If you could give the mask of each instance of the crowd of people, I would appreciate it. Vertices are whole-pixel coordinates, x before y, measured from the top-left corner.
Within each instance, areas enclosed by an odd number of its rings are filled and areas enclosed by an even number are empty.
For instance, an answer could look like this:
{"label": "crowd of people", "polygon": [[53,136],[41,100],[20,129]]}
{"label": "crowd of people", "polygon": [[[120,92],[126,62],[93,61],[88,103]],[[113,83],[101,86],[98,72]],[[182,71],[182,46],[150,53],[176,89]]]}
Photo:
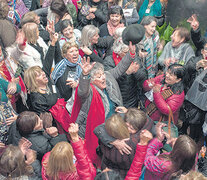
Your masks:
{"label": "crowd of people", "polygon": [[207,108],[206,104],[207,96],[207,39],[202,33],[197,15],[193,14],[187,21],[189,28],[178,26],[173,31],[169,42],[164,42],[156,27],[160,27],[165,23],[168,0],[45,0],[0,0],[0,148],[0,179],[63,180],[123,180],[143,179],[147,180],[200,179],[207,179],[207,155],[206,151],[207,119]]}

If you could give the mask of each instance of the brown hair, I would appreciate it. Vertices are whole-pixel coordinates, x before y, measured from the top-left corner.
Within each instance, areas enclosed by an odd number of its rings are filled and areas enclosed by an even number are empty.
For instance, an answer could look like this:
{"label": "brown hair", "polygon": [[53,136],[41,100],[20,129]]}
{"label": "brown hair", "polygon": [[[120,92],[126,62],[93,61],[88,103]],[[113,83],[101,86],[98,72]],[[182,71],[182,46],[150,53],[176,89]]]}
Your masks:
{"label": "brown hair", "polygon": [[115,114],[110,117],[110,118],[106,120],[105,125],[106,130],[109,135],[117,139],[123,140],[121,139],[129,138],[129,132],[126,124],[123,120],[121,116],[119,114]]}
{"label": "brown hair", "polygon": [[28,43],[35,44],[36,44],[38,38],[37,34],[38,28],[37,24],[33,22],[29,22],[25,24],[24,24],[22,28],[23,31],[25,35],[25,39],[26,38]]}
{"label": "brown hair", "polygon": [[188,42],[189,41],[191,37],[190,32],[187,28],[183,27],[178,27],[174,30],[175,31],[173,32],[178,31],[178,35],[182,38],[180,39],[184,38],[184,42]]}
{"label": "brown hair", "polygon": [[141,130],[144,126],[147,120],[147,116],[146,116],[145,112],[144,112],[141,110],[139,110],[135,108],[129,108],[126,114],[125,113],[124,121],[127,122],[137,131]]}
{"label": "brown hair", "polygon": [[29,68],[25,71],[24,76],[24,81],[26,85],[29,92],[38,92],[39,90],[38,85],[36,81],[36,78],[37,74],[42,72],[44,71],[40,68],[42,67],[36,66],[34,66]]}
{"label": "brown hair", "polygon": [[182,176],[178,179],[181,180],[207,180],[207,176],[206,178],[201,172],[196,172],[198,171],[191,170],[190,172],[185,175],[180,175]]}
{"label": "brown hair", "polygon": [[4,151],[1,156],[0,159],[0,171],[2,175],[9,178],[9,179],[26,175],[28,176],[33,174],[33,170],[32,166],[26,164],[25,161],[24,156],[22,152],[18,146],[9,145]]}
{"label": "brown hair", "polygon": [[63,58],[64,56],[70,48],[75,47],[78,49],[79,49],[77,44],[74,42],[70,43],[72,42],[68,42],[64,43],[64,44],[62,48],[62,54]]}
{"label": "brown hair", "polygon": [[176,176],[177,176],[177,174],[185,173],[191,170],[195,162],[197,150],[197,146],[195,142],[189,136],[185,135],[182,135],[177,138],[177,139],[170,154],[168,155],[162,155],[158,156],[164,159],[169,160],[172,162],[172,167],[170,170],[172,173],[171,177]]}
{"label": "brown hair", "polygon": [[20,134],[23,136],[30,134],[34,129],[38,121],[38,117],[36,113],[29,111],[25,111],[21,113],[20,113],[17,118],[16,123],[17,128]]}
{"label": "brown hair", "polygon": [[46,167],[46,174],[50,177],[55,179],[56,180],[60,179],[58,177],[59,172],[74,172],[76,169],[73,163],[73,150],[71,146],[68,142],[60,142],[55,145],[55,146],[52,150],[49,157],[49,160]]}
{"label": "brown hair", "polygon": [[0,0],[0,19],[6,19],[8,15],[9,10],[7,1],[5,0]]}
{"label": "brown hair", "polygon": [[27,23],[31,22],[32,24],[32,22],[35,23],[35,18],[37,15],[34,11],[30,11],[25,14],[24,15],[22,19],[21,20],[21,26],[22,26]]}

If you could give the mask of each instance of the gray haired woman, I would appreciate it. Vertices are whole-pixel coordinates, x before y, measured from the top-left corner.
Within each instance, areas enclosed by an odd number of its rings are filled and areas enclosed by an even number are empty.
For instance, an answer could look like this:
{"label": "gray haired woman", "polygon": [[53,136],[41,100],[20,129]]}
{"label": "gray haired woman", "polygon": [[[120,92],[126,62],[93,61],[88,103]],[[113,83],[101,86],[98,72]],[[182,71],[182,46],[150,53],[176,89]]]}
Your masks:
{"label": "gray haired woman", "polygon": [[89,56],[92,62],[98,62],[103,63],[103,49],[109,49],[110,46],[113,42],[113,37],[101,38],[99,36],[99,30],[96,26],[92,25],[86,25],[82,30],[82,36],[80,42],[80,50],[81,48],[80,54],[83,58],[84,54],[87,58]]}
{"label": "gray haired woman", "polygon": [[154,78],[157,70],[157,56],[158,48],[160,44],[159,38],[159,34],[156,30],[157,20],[155,17],[151,16],[145,16],[142,21],[141,24],[144,26],[145,30],[145,35],[138,45],[139,49],[139,55],[142,59],[142,63],[143,65],[146,69],[148,74],[148,78]]}
{"label": "gray haired woman", "polygon": [[[117,79],[123,100],[123,105],[128,108],[131,107],[136,107],[138,106],[139,98],[137,91],[138,87],[137,83],[138,81],[142,81],[145,79],[146,75],[144,68],[140,68],[140,64],[137,55],[134,62],[129,66],[129,67],[125,73]],[[129,47],[123,43],[121,36],[120,38],[116,39],[113,45],[112,50],[113,52],[111,56],[107,56],[104,61],[104,66],[105,70],[109,70],[114,68],[119,64],[122,59],[127,53],[129,49]]]}

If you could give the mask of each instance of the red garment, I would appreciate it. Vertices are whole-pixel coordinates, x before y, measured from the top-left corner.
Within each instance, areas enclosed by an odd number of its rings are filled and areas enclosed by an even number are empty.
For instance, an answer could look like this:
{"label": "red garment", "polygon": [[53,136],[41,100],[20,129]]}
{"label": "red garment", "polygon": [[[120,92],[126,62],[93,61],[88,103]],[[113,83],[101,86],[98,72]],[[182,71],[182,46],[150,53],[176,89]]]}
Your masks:
{"label": "red garment", "polygon": [[[60,171],[58,180],[93,180],[96,175],[96,170],[93,165],[87,154],[83,144],[83,141],[80,139],[79,141],[71,144],[73,148],[74,152],[74,154],[77,159],[76,164],[75,162],[76,171],[72,172],[61,172]],[[42,179],[45,180],[52,180],[52,178],[49,178],[46,174],[46,167],[49,159],[50,153],[50,151],[43,156],[42,163]]]}
{"label": "red garment", "polygon": [[144,161],[147,150],[147,145],[144,146],[137,144],[136,151],[133,161],[129,170],[126,177],[125,176],[125,180],[138,180],[141,174],[142,170],[142,168]]}
{"label": "red garment", "polygon": [[[99,165],[99,158],[96,153],[96,149],[98,146],[98,139],[93,132],[96,127],[101,124],[105,122],[105,112],[102,100],[100,95],[93,85],[91,83],[92,92],[93,90],[93,95],[90,107],[88,114],[86,127],[85,138],[85,145],[89,155],[89,157],[92,161],[94,163],[98,165]],[[55,114],[57,116],[53,116],[60,124],[66,132],[68,132],[68,128],[70,123],[75,123],[82,105],[79,97],[78,96],[78,88],[77,86],[75,94],[75,98],[71,116],[71,118],[64,108],[61,106],[56,107],[56,105],[51,108],[53,111],[55,106],[55,112],[59,112]],[[63,102],[63,107],[65,107],[64,103]],[[99,106],[98,110],[97,106]],[[52,111],[50,110],[50,112],[54,112]],[[59,101],[61,100],[60,98]]]}
{"label": "red garment", "polygon": [[112,56],[115,64],[116,67],[117,65],[121,60],[122,59],[117,53],[113,52]]}
{"label": "red garment", "polygon": [[[162,90],[163,92],[163,87],[162,87],[160,92],[154,93],[153,92],[154,102],[155,104],[158,109],[152,114],[150,118],[155,121],[159,121],[162,114],[167,116],[164,119],[164,121],[168,121],[169,110],[167,106],[168,105],[169,105],[173,113],[175,124],[177,124],[179,113],[180,108],[182,105],[184,100],[185,94],[184,96],[184,91],[180,94],[174,94],[165,100],[164,99],[161,94]],[[165,75],[161,75],[154,78],[153,79],[155,83],[156,84],[160,84],[161,86],[161,81],[162,81],[164,77],[163,76]],[[148,85],[147,80],[143,83],[143,87],[145,91],[149,91],[150,89],[150,87]],[[150,101],[147,99],[145,103],[145,107],[147,108],[148,104],[149,106]]]}

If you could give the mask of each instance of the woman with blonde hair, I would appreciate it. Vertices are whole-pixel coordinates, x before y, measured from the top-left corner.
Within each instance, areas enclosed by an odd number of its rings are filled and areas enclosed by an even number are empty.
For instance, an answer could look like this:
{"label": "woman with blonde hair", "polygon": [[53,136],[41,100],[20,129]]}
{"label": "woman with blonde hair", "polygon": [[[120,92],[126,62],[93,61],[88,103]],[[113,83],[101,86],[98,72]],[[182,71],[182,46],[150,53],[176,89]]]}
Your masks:
{"label": "woman with blonde hair", "polygon": [[[151,130],[152,125],[152,121],[148,120],[146,115],[143,111],[133,108],[129,108],[129,109],[125,116],[124,121],[119,114],[115,114],[105,121],[105,129],[102,124],[93,131],[99,139],[99,143],[101,152],[103,153],[102,157],[102,161],[101,168],[103,170],[107,167],[116,171],[119,172],[123,179],[126,176],[127,172],[130,168],[130,166],[134,158],[135,153],[137,144],[140,140],[140,134],[143,129]],[[122,146],[126,142],[126,146],[122,149],[121,142]],[[134,116],[134,120],[130,119]],[[119,145],[119,149],[118,146],[116,146]]]}
{"label": "woman with blonde hair", "polygon": [[36,160],[36,152],[28,148],[32,145],[31,144],[28,140],[24,139],[21,139],[21,143],[17,146],[10,145],[5,148],[0,156],[0,179],[2,180],[19,179],[24,180],[22,179],[35,180],[40,180],[41,178],[41,167],[39,161]]}
{"label": "woman with blonde hair", "polygon": [[109,49],[113,43],[113,37],[111,37],[103,38],[99,37],[99,30],[96,26],[92,25],[87,25],[82,29],[82,33],[80,43],[80,50],[81,48],[80,55],[83,56],[89,56],[92,62],[98,62],[103,63],[103,49],[107,50],[105,51],[109,50]]}
{"label": "woman with blonde hair", "polygon": [[39,114],[43,112],[47,112],[52,106],[56,104],[58,97],[60,97],[59,92],[50,78],[52,64],[55,51],[55,44],[58,38],[57,34],[56,33],[53,37],[52,42],[48,50],[48,55],[46,59],[47,59],[44,63],[42,68],[39,66],[34,66],[27,69],[24,74],[24,81],[27,87],[29,93],[28,104],[30,105],[29,109]]}
{"label": "woman with blonde hair", "polygon": [[[48,47],[41,37],[39,35],[38,25],[36,23],[32,22],[27,22],[29,23],[24,24],[22,28],[18,33],[17,37],[16,42],[11,48],[8,48],[8,53],[21,64],[24,69],[26,69],[33,66],[38,66],[43,67],[43,64],[45,60],[51,56],[52,56],[51,51],[48,51]],[[50,35],[51,40],[52,42],[54,36],[53,35],[51,30]],[[56,42],[55,40],[50,46],[54,46]]]}
{"label": "woman with blonde hair", "polygon": [[69,128],[68,130],[72,140],[71,146],[69,143],[65,142],[61,142],[57,144],[56,145],[52,150],[52,151],[45,154],[42,161],[42,176],[43,180],[56,180],[60,179],[65,180],[73,179],[80,180],[84,179],[85,180],[89,180],[94,179],[95,175],[96,175],[96,171],[90,159],[89,159],[85,149],[83,145],[83,141],[79,138],[78,133],[78,124],[74,124],[72,123]]}

